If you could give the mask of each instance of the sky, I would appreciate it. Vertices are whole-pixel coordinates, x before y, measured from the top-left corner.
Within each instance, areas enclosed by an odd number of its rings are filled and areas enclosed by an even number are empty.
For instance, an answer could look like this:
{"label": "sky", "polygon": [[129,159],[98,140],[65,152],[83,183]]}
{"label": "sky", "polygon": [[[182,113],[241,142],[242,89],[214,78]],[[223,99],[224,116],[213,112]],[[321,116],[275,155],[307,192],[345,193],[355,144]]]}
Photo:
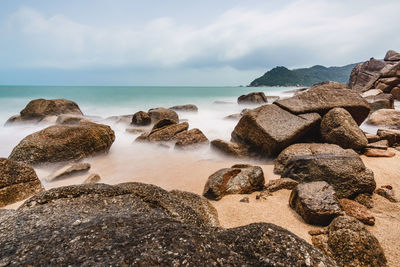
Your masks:
{"label": "sky", "polygon": [[149,0],[145,1],[127,0],[0,0],[0,85],[105,85],[226,86],[245,85],[275,66],[285,66],[289,68],[309,67],[314,65],[339,66],[367,60],[371,57],[383,58],[388,49],[400,50],[400,0],[363,1],[301,0],[261,1],[251,0],[180,0]]}

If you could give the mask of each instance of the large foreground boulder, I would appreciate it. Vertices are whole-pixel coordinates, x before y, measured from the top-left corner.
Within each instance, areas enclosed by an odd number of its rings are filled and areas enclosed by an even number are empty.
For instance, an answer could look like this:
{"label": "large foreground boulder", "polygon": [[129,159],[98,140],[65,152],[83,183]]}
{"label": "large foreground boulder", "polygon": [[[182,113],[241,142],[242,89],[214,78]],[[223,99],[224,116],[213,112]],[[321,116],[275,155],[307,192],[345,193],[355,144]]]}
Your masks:
{"label": "large foreground boulder", "polygon": [[44,190],[44,189],[33,168],[22,163],[17,162],[9,160],[4,158],[0,158],[0,207],[2,207],[27,198],[35,194]]}
{"label": "large foreground boulder", "polygon": [[263,170],[257,166],[253,166],[245,165],[243,166],[235,165],[230,168],[226,168],[219,170],[210,176],[207,181],[204,188],[202,195],[210,199],[217,200],[228,194],[247,194],[264,188],[264,184],[265,182]]}
{"label": "large foreground boulder", "polygon": [[69,126],[63,125],[55,126],[51,126],[27,136],[14,148],[9,157],[9,159],[26,163],[31,164],[58,162],[81,159],[88,156],[108,151],[115,139],[114,131],[108,126],[100,124],[90,123],[86,123],[76,126]]}
{"label": "large foreground boulder", "polygon": [[342,108],[334,108],[327,113],[322,119],[321,124],[321,136],[325,142],[339,145],[345,149],[349,148],[357,150],[360,150],[367,146],[368,142],[366,136],[362,130],[361,130],[348,111]]}
{"label": "large foreground boulder", "polygon": [[130,183],[113,186],[103,184],[72,186],[54,189],[35,196],[16,211],[1,217],[0,232],[0,257],[2,265],[63,266],[190,266],[200,265],[215,266],[219,265],[228,266],[238,265],[243,266],[289,266],[295,264],[301,266],[335,266],[334,262],[329,259],[307,242],[286,230],[270,223],[260,223],[229,229],[215,228],[215,212],[208,212],[214,208],[200,197],[186,192],[168,192],[155,186],[136,183]]}
{"label": "large foreground boulder", "polygon": [[320,114],[322,116],[326,114],[331,108],[340,107],[346,109],[352,116],[359,126],[366,119],[370,111],[370,108],[368,102],[362,98],[358,92],[349,89],[345,89],[345,84],[343,89],[329,89],[322,86],[316,86],[301,94],[285,99],[281,99],[274,102],[278,106],[295,114],[299,114],[315,112]]}
{"label": "large foreground boulder", "polygon": [[264,92],[253,92],[245,95],[241,95],[237,100],[238,104],[264,104],[268,102],[268,100]]}
{"label": "large foreground boulder", "polygon": [[263,154],[271,155],[272,156],[277,154],[285,148],[308,134],[311,134],[317,127],[321,118],[317,113],[312,113],[300,115],[295,115],[273,104],[271,105],[265,105],[245,113],[236,126],[232,134],[232,139],[248,146],[253,150]]}
{"label": "large foreground boulder", "polygon": [[366,229],[364,225],[354,218],[347,216],[340,216],[333,220],[331,224],[329,225],[327,234],[317,235],[312,237],[312,244],[327,255],[333,258],[339,266],[353,266],[351,267],[361,266],[382,267],[387,266],[387,261],[383,250],[375,236],[374,236]]}
{"label": "large foreground boulder", "polygon": [[374,125],[390,127],[391,128],[400,129],[400,110],[388,109],[380,109],[371,114],[370,118],[368,119],[367,123]]}

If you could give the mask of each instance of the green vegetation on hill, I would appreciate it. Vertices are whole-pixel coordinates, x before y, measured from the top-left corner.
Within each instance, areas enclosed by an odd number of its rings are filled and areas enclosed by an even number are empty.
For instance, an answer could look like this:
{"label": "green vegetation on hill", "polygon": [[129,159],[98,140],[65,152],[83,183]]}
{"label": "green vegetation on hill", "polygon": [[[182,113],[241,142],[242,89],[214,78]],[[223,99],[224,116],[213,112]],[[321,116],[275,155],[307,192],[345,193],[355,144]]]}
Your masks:
{"label": "green vegetation on hill", "polygon": [[357,63],[339,67],[326,67],[319,65],[314,66],[310,68],[306,68],[296,69],[290,70],[285,67],[281,66],[276,67],[267,72],[262,76],[258,78],[251,82],[250,86],[310,86],[316,83],[327,81],[335,81],[344,83],[348,82],[352,69],[357,65]]}

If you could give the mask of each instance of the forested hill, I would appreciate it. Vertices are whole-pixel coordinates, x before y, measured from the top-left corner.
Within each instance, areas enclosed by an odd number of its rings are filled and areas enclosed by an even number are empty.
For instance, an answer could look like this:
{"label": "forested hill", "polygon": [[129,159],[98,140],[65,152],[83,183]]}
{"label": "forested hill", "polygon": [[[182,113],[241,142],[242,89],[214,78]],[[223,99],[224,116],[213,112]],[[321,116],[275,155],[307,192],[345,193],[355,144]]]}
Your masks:
{"label": "forested hill", "polygon": [[339,67],[325,67],[320,65],[316,65],[310,68],[303,68],[290,70],[285,67],[281,66],[276,67],[267,72],[262,76],[258,78],[251,82],[249,86],[310,86],[317,83],[329,80],[330,81],[335,81],[344,83],[348,82],[352,69],[357,65],[357,63]]}

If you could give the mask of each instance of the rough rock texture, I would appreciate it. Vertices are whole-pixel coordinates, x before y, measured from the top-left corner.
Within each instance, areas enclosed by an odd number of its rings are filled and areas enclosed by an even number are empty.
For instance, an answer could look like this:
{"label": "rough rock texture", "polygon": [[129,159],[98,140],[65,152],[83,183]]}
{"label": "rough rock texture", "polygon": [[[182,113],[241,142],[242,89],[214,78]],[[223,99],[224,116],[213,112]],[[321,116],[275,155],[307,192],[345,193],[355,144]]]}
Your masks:
{"label": "rough rock texture", "polygon": [[264,92],[253,92],[246,95],[242,95],[237,99],[238,104],[264,104],[268,102],[268,100]]}
{"label": "rough rock texture", "polygon": [[194,147],[208,144],[209,142],[208,138],[204,135],[202,131],[196,128],[190,130],[184,131],[179,133],[174,136],[174,140],[176,140],[175,147],[176,148],[181,148],[179,149],[186,148],[192,148]]}
{"label": "rough rock texture", "polygon": [[400,145],[400,130],[394,130],[382,129],[378,129],[377,134],[380,138],[382,140],[387,140],[389,144],[389,146],[396,146]]}
{"label": "rough rock texture", "polygon": [[357,153],[350,149],[344,149],[339,146],[334,144],[316,143],[300,143],[298,144],[294,144],[290,146],[281,152],[275,160],[274,171],[277,174],[282,174],[284,171],[286,166],[294,157],[299,156],[324,155],[329,154],[334,155],[353,156],[357,156]]}
{"label": "rough rock texture", "polygon": [[388,140],[380,140],[380,141],[369,143],[367,146],[367,148],[371,148],[378,149],[387,150],[389,145],[389,144]]}
{"label": "rough rock texture", "polygon": [[340,205],[347,215],[353,217],[357,219],[363,223],[371,226],[375,224],[375,220],[374,216],[371,215],[367,208],[363,205],[355,201],[348,199],[343,198],[339,200]]}
{"label": "rough rock texture", "polygon": [[370,117],[367,122],[368,123],[373,125],[384,126],[393,128],[398,129],[400,129],[400,110],[388,109],[381,109],[372,113]]}
{"label": "rough rock texture", "polygon": [[316,113],[303,114],[298,116],[284,110],[273,104],[271,105],[265,105],[245,113],[236,126],[232,134],[232,139],[248,146],[253,150],[263,154],[271,155],[276,155],[288,146],[297,141],[304,136],[313,132],[320,121],[320,116]]}
{"label": "rough rock texture", "polygon": [[391,95],[393,96],[394,100],[396,100],[400,101],[400,86],[396,87],[394,87],[391,91]]}
{"label": "rough rock texture", "polygon": [[131,122],[132,125],[136,125],[143,126],[150,125],[151,123],[151,119],[148,113],[143,111],[139,111],[134,114],[133,114]]}
{"label": "rough rock texture", "polygon": [[292,178],[293,179],[300,182],[325,181],[334,187],[338,198],[348,198],[352,199],[361,193],[371,193],[375,190],[376,184],[372,170],[367,169],[361,159],[358,155],[344,155],[322,154],[317,154],[315,155],[303,155],[291,157],[290,161],[286,164],[282,173],[282,177]]}
{"label": "rough rock texture", "polygon": [[364,92],[372,88],[377,80],[381,76],[381,72],[387,65],[387,63],[383,61],[372,58],[370,60],[363,63],[357,65],[351,72],[349,84],[351,88],[355,90],[360,92]]}
{"label": "rough rock texture", "polygon": [[265,181],[263,172],[261,168],[257,166],[243,166],[235,165],[230,168],[226,168],[219,170],[210,176],[207,181],[204,188],[202,195],[210,199],[217,200],[228,194],[244,194],[253,192],[259,190],[263,189]]}
{"label": "rough rock texture", "polygon": [[149,117],[150,115],[151,121],[152,123],[156,123],[160,120],[165,119],[169,119],[173,120],[177,123],[179,122],[179,118],[178,114],[174,111],[169,109],[164,109],[166,108],[158,107],[160,108],[150,109],[148,112]]}
{"label": "rough rock texture", "polygon": [[120,115],[107,117],[104,121],[106,122],[110,122],[118,124],[127,124],[127,125],[131,124],[133,116],[132,114],[129,114],[125,115]]}
{"label": "rough rock texture", "polygon": [[342,108],[334,108],[329,111],[322,119],[321,124],[321,136],[325,142],[339,145],[345,149],[349,148],[357,150],[360,150],[367,146],[368,142],[366,136],[362,130],[358,126],[348,111]]}
{"label": "rough rock texture", "polygon": [[400,61],[400,53],[397,52],[393,50],[389,50],[386,54],[384,58],[384,61]]}
{"label": "rough rock texture", "polygon": [[114,131],[108,126],[100,124],[91,123],[88,123],[77,126],[68,126],[64,125],[58,126],[51,126],[43,130],[34,133],[26,137],[14,148],[9,157],[12,160],[24,162],[30,164],[36,164],[50,162],[57,162],[81,159],[94,154],[99,153],[107,152],[111,146],[115,139]]}
{"label": "rough rock texture", "polygon": [[361,96],[364,98],[370,97],[374,97],[383,93],[383,91],[379,89],[372,89],[370,90],[369,90],[365,92],[361,93]]}
{"label": "rough rock texture", "polygon": [[368,149],[365,149],[364,155],[368,157],[393,157],[397,154],[395,152],[387,150],[371,148],[366,148]]}
{"label": "rough rock texture", "polygon": [[147,137],[147,140],[151,142],[168,141],[170,141],[175,135],[188,129],[189,125],[187,122],[183,122],[185,123],[166,125],[168,126],[163,126],[159,128],[153,129]]}
{"label": "rough rock texture", "polygon": [[92,184],[100,182],[101,178],[98,174],[91,174],[81,183],[84,184]]}
{"label": "rough rock texture", "polygon": [[44,190],[42,185],[35,172],[31,167],[21,163],[9,160],[4,158],[0,158],[0,207],[2,207],[27,198],[35,194]]}
{"label": "rough rock texture", "polygon": [[56,124],[61,125],[77,125],[83,122],[90,122],[90,120],[84,117],[79,115],[75,115],[63,114],[64,115],[60,115],[57,117]]}
{"label": "rough rock texture", "polygon": [[366,229],[364,225],[354,218],[347,216],[341,216],[334,219],[328,228],[328,234],[317,235],[312,237],[312,243],[327,255],[333,258],[339,266],[359,267],[360,266],[382,267],[386,266],[387,261],[378,240]]}
{"label": "rough rock texture", "polygon": [[400,201],[395,197],[392,186],[388,185],[385,185],[375,190],[375,193],[387,199],[391,202],[396,203]]}
{"label": "rough rock texture", "polygon": [[280,179],[269,180],[265,187],[269,192],[274,192],[282,189],[293,190],[299,183],[296,181],[292,179],[288,178],[278,178]]}
{"label": "rough rock texture", "polygon": [[216,139],[216,140],[211,141],[211,148],[225,155],[233,157],[246,157],[250,154],[249,153],[248,147],[242,144],[233,142],[227,142],[220,139]]}
{"label": "rough rock texture", "polygon": [[112,186],[102,184],[74,186],[53,189],[35,196],[15,212],[11,212],[0,224],[0,256],[2,265],[63,266],[164,266],[201,265],[280,266],[299,265],[297,266],[336,266],[334,263],[311,245],[288,231],[272,224],[260,223],[229,229],[213,228],[218,225],[215,211],[206,200],[194,194],[176,191],[168,192],[155,186],[135,183]]}
{"label": "rough rock texture", "polygon": [[168,108],[175,111],[194,112],[198,112],[198,107],[196,105],[192,104],[188,104],[184,105],[179,105]]}
{"label": "rough rock texture", "polygon": [[370,106],[370,112],[373,112],[380,109],[394,109],[394,99],[392,95],[390,94],[378,94],[380,95],[367,97],[364,99],[366,99]]}
{"label": "rough rock texture", "polygon": [[50,175],[46,177],[46,182],[51,182],[58,179],[67,177],[71,175],[84,172],[89,170],[91,166],[89,163],[70,163],[63,167],[50,174]]}
{"label": "rough rock texture", "polygon": [[300,114],[314,112],[318,113],[322,116],[326,114],[331,109],[337,107],[341,107],[347,110],[352,116],[359,126],[365,120],[370,112],[369,104],[356,91],[348,89],[333,89],[335,90],[317,86],[303,93],[293,97],[276,101],[273,103],[295,114]]}
{"label": "rough rock texture", "polygon": [[360,194],[353,200],[364,206],[370,209],[374,207],[373,199],[371,194]]}
{"label": "rough rock texture", "polygon": [[339,82],[329,81],[325,81],[313,85],[311,88],[320,88],[332,90],[341,89],[350,89],[350,87],[346,84],[341,83]]}
{"label": "rough rock texture", "polygon": [[329,184],[323,181],[316,181],[318,182],[302,183],[297,185],[291,193],[289,201],[290,206],[303,218],[305,222],[315,225],[320,225],[327,226],[334,218],[343,214],[334,190]]}
{"label": "rough rock texture", "polygon": [[177,124],[174,120],[168,119],[162,119],[160,120],[154,124],[152,129],[151,132],[154,132],[164,127],[172,125],[176,125]]}

